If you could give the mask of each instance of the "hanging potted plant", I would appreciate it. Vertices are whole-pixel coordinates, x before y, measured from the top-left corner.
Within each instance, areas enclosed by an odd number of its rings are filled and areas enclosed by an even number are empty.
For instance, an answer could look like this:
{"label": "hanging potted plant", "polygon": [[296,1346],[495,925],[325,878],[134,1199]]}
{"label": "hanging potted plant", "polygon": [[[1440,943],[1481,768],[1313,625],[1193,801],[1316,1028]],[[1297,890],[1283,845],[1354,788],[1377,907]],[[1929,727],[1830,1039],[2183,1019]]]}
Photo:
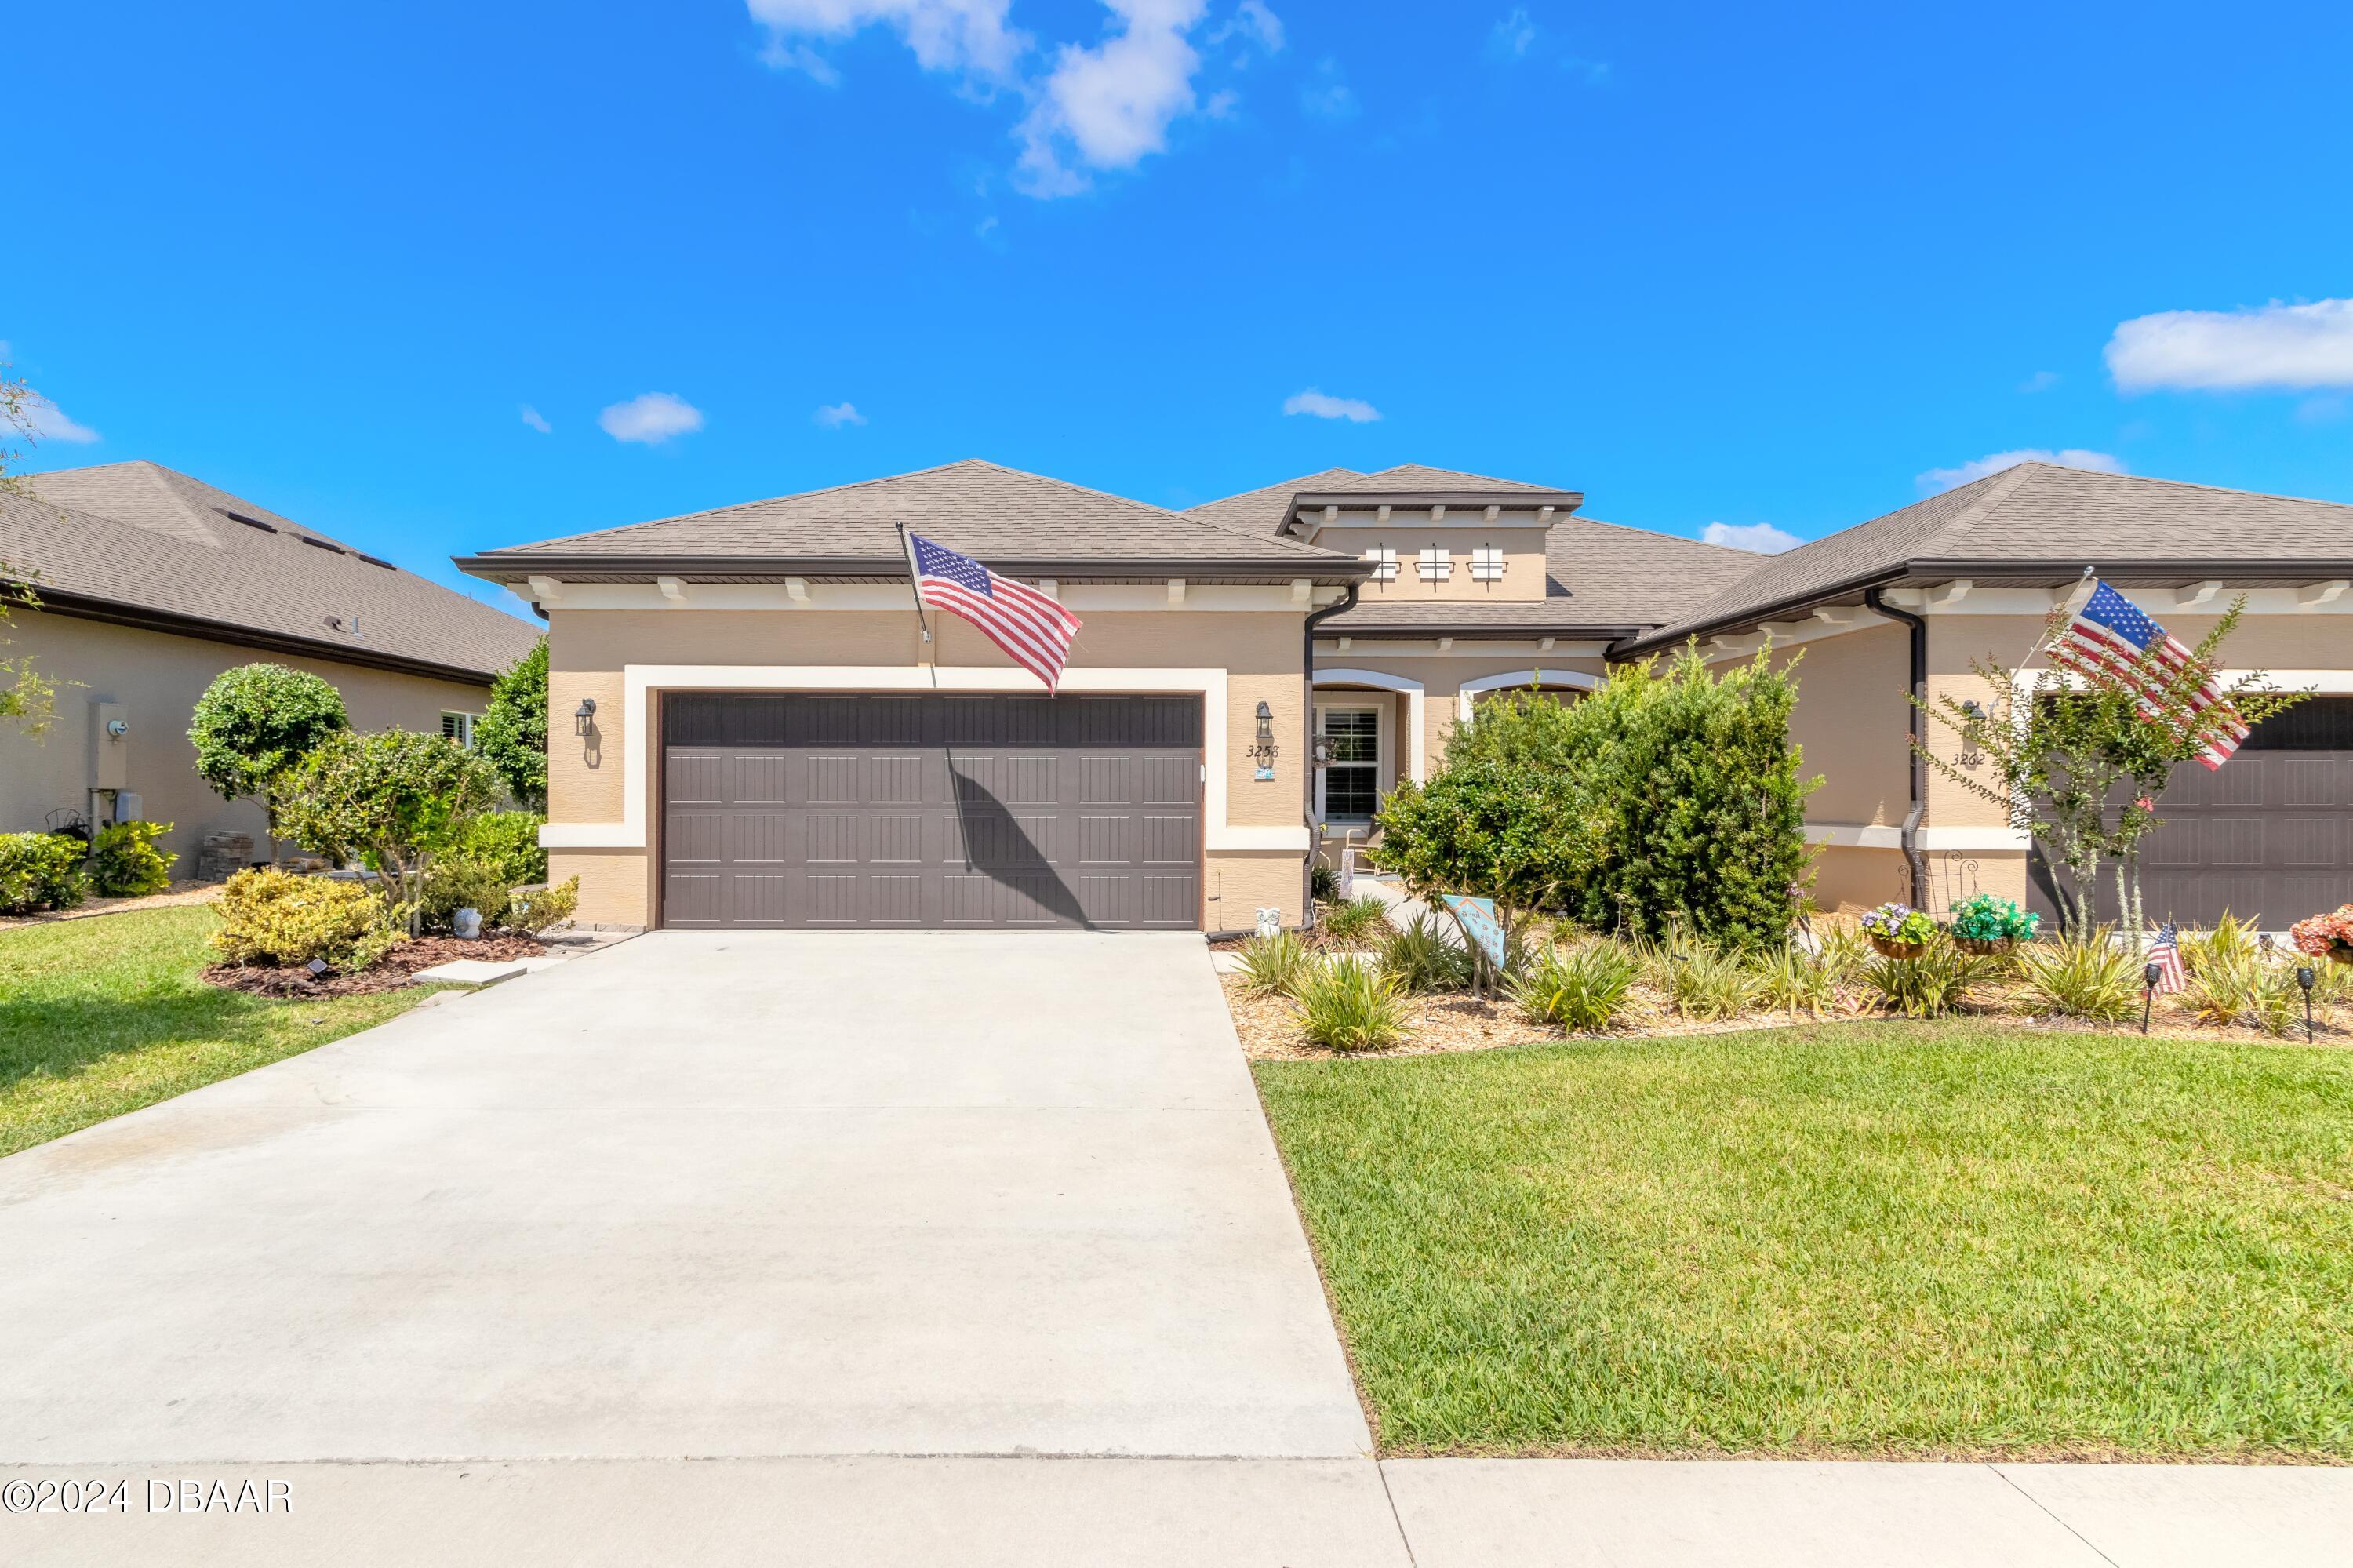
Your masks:
{"label": "hanging potted plant", "polygon": [[2291,926],[2290,932],[2292,942],[2299,950],[2315,957],[2323,957],[2340,964],[2353,965],[2353,904],[2342,905],[2333,913],[2317,915]]}
{"label": "hanging potted plant", "polygon": [[1936,934],[1936,927],[1928,916],[1904,904],[1892,902],[1883,905],[1861,916],[1860,926],[1874,948],[1883,956],[1894,959],[1918,959]]}
{"label": "hanging potted plant", "polygon": [[2040,916],[2022,910],[2016,903],[1979,892],[1952,905],[1950,932],[1957,947],[1971,954],[1990,955],[2005,952],[2021,940],[2032,940],[2038,933]]}

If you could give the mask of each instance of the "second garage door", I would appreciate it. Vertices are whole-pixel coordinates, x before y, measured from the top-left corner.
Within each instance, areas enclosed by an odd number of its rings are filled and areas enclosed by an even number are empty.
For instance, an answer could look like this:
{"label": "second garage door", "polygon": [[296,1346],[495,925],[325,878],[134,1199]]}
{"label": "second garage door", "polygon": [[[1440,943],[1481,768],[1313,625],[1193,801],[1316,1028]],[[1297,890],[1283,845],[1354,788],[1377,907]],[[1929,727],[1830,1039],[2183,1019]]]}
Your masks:
{"label": "second garage door", "polygon": [[1198,928],[1203,715],[1199,697],[1108,696],[1025,697],[674,694],[664,701],[663,925],[689,927],[972,927]]}

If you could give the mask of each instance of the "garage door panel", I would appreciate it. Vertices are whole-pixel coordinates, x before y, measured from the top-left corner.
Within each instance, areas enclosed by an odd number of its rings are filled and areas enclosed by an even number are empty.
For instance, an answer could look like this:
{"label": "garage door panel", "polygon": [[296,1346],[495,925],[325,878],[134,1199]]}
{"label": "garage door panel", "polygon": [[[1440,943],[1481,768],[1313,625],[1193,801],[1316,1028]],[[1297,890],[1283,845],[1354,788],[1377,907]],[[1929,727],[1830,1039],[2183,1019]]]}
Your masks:
{"label": "garage door panel", "polygon": [[673,925],[1198,927],[1202,705],[1198,698],[682,694],[665,699],[664,919]]}

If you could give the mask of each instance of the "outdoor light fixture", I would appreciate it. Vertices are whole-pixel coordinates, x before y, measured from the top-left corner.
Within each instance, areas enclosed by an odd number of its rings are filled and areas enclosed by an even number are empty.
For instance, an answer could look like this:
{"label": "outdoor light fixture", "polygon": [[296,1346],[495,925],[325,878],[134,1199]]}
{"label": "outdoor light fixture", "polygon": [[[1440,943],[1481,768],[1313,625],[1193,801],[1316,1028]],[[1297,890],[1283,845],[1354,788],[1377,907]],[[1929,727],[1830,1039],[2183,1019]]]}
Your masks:
{"label": "outdoor light fixture", "polygon": [[1255,763],[1259,779],[1264,780],[1272,779],[1271,767],[1279,748],[1273,738],[1273,715],[1270,704],[1262,699],[1255,706],[1255,742],[1247,753]]}
{"label": "outdoor light fixture", "polygon": [[2152,961],[2146,964],[2144,969],[2145,996],[2144,1017],[2142,1032],[2145,1035],[2148,1033],[2154,990],[2163,976],[2163,968],[2159,963]]}
{"label": "outdoor light fixture", "polygon": [[575,736],[586,736],[593,726],[596,705],[593,698],[584,697],[575,711]]}
{"label": "outdoor light fixture", "polygon": [[2317,973],[2312,966],[2299,966],[2294,973],[2303,996],[2308,1044],[2312,1043],[2314,1036],[2312,1005]]}

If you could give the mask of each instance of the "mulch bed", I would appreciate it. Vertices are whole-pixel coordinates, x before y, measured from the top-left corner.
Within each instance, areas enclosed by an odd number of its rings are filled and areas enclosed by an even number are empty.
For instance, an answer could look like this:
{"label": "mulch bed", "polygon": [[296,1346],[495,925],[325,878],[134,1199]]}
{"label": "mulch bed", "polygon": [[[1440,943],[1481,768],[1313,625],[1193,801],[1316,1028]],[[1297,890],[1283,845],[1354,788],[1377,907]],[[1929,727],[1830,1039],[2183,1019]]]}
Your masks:
{"label": "mulch bed", "polygon": [[519,936],[493,936],[470,941],[448,937],[422,937],[396,947],[366,969],[349,972],[332,968],[314,977],[304,967],[215,965],[204,971],[204,980],[214,985],[274,998],[320,998],[379,992],[405,988],[416,971],[463,959],[496,962],[544,955],[547,949],[535,938]]}

